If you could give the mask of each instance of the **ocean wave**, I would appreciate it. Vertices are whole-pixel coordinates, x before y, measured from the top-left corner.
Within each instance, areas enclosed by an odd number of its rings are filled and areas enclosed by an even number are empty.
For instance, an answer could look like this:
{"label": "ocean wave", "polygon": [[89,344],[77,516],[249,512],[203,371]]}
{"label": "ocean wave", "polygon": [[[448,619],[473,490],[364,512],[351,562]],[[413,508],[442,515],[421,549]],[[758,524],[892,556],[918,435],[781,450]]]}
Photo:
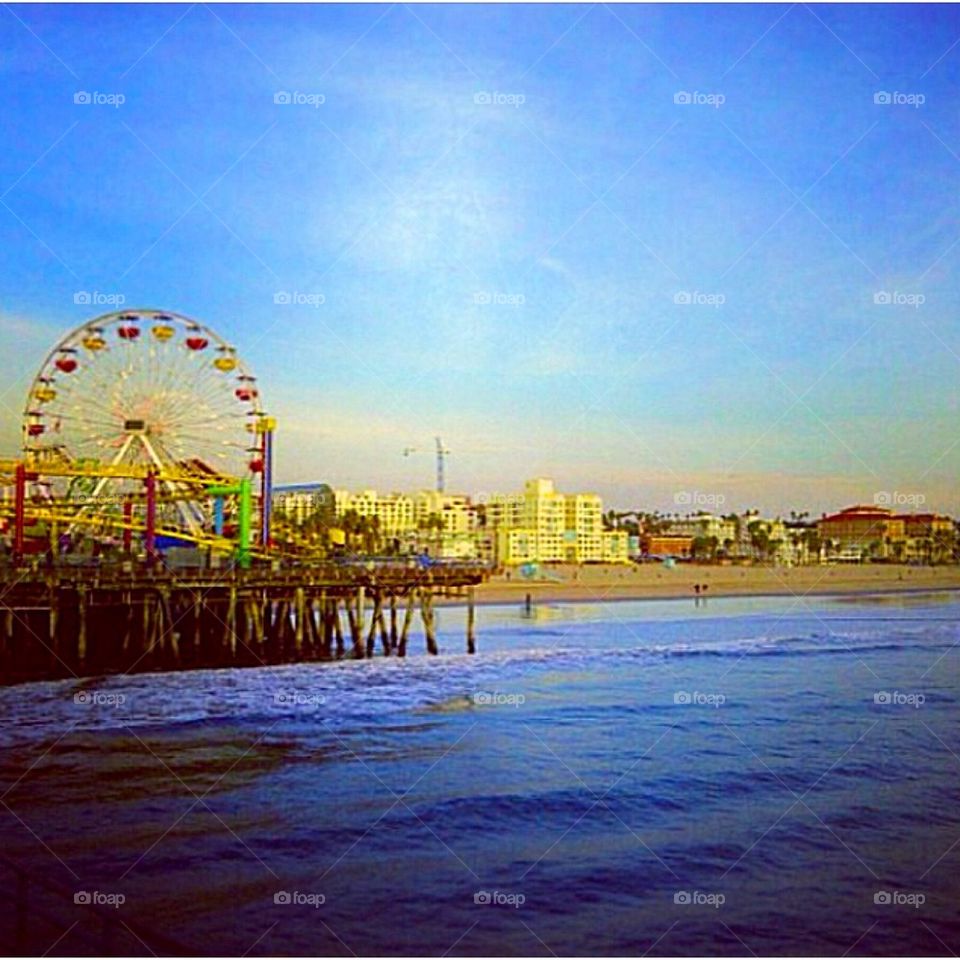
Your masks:
{"label": "ocean wave", "polygon": [[832,630],[822,623],[800,618],[803,629],[771,630],[753,618],[743,618],[720,626],[702,621],[691,625],[635,622],[625,634],[612,623],[577,624],[577,631],[560,632],[555,645],[542,632],[520,627],[497,635],[480,655],[454,654],[277,666],[99,677],[72,681],[35,683],[0,689],[0,744],[11,745],[76,734],[203,725],[241,725],[266,730],[276,727],[293,735],[324,729],[334,732],[345,722],[382,724],[386,715],[415,714],[441,722],[445,715],[510,708],[481,705],[477,693],[526,691],[526,696],[546,705],[556,685],[599,678],[625,664],[719,658],[859,656],[918,648],[947,649],[960,639],[960,628],[952,621],[885,623],[864,629]]}

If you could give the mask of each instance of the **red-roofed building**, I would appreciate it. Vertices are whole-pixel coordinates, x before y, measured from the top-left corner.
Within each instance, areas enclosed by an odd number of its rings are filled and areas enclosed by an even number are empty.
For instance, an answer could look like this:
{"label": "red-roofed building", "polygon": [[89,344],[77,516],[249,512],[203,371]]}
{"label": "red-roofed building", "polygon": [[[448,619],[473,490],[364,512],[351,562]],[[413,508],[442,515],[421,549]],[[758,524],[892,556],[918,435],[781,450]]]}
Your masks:
{"label": "red-roofed building", "polygon": [[823,516],[817,523],[818,534],[822,541],[830,543],[832,552],[844,558],[855,559],[866,557],[886,558],[895,556],[893,543],[904,539],[904,520],[889,509],[872,505],[854,505],[835,514]]}
{"label": "red-roofed building", "polygon": [[956,539],[953,520],[949,517],[932,513],[896,514],[890,509],[874,505],[854,505],[834,514],[823,516],[817,523],[818,534],[825,543],[829,542],[832,553],[842,559],[888,559],[900,561],[919,560],[926,562],[942,562],[953,558]]}
{"label": "red-roofed building", "polygon": [[932,513],[919,513],[915,514],[903,514],[898,517],[904,522],[904,539],[901,559],[935,563],[954,560],[956,545],[956,534],[952,518]]}

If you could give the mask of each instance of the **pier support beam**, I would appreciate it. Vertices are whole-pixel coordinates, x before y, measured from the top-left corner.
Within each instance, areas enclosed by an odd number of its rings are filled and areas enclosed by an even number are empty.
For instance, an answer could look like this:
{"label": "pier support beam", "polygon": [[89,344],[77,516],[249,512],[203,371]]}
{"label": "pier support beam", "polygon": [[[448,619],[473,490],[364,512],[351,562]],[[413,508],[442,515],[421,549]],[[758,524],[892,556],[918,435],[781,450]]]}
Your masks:
{"label": "pier support beam", "polygon": [[407,605],[401,630],[397,655],[400,657],[406,657],[408,634],[413,618],[417,597],[417,590],[413,587],[409,592]]}
{"label": "pier support beam", "polygon": [[236,659],[237,643],[237,586],[231,585],[229,593],[226,629],[227,627],[228,642],[231,660]]}
{"label": "pier support beam", "polygon": [[294,613],[295,619],[295,649],[298,657],[302,656],[303,651],[304,633],[305,623],[307,612],[305,597],[305,592],[304,587],[300,586],[295,589],[295,609]]}
{"label": "pier support beam", "polygon": [[352,658],[357,659],[362,659],[366,656],[363,641],[363,631],[365,615],[365,589],[362,585],[357,590],[355,610],[350,608],[349,600],[345,601],[347,608],[352,640]]}
{"label": "pier support beam", "polygon": [[366,654],[367,658],[372,658],[374,653],[376,633],[379,621],[382,616],[382,599],[379,591],[374,594],[374,605],[368,634],[366,640]]}
{"label": "pier support beam", "polygon": [[381,647],[384,656],[405,656],[419,605],[427,655],[439,654],[438,615],[434,606],[440,597],[457,597],[465,608],[466,650],[476,652],[478,629],[474,585],[482,580],[482,573],[438,571],[426,575],[401,563],[344,570],[343,565],[304,565],[293,575],[289,569],[232,570],[221,573],[169,571],[160,562],[149,572],[118,563],[104,565],[92,576],[89,570],[21,568],[0,602],[0,683],[126,671],[167,670],[325,660],[344,656],[362,659],[375,656]]}
{"label": "pier support beam", "polygon": [[78,606],[78,624],[77,657],[81,667],[85,664],[87,657],[87,590],[82,587],[77,590]]}
{"label": "pier support beam", "polygon": [[476,637],[475,630],[476,620],[475,597],[475,590],[471,587],[468,591],[467,618],[467,629],[466,637],[468,654],[476,654]]}
{"label": "pier support beam", "polygon": [[[345,645],[342,624],[339,609],[339,602],[335,597],[332,603],[332,616],[336,645],[336,654],[337,658],[343,658],[345,654]],[[347,606],[346,600],[344,605]]]}
{"label": "pier support beam", "polygon": [[390,599],[390,650],[396,652],[398,644],[398,626],[397,595],[391,592]]}
{"label": "pier support beam", "polygon": [[436,638],[434,613],[433,608],[433,599],[431,591],[423,590],[421,596],[421,617],[424,628],[427,652],[431,655],[437,655],[439,651]]}

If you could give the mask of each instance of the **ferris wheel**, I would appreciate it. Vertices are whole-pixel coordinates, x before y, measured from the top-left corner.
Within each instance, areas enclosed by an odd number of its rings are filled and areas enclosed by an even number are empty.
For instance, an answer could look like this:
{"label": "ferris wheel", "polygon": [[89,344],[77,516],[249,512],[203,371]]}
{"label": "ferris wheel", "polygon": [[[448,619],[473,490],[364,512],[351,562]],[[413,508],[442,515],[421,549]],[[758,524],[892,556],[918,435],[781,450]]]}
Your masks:
{"label": "ferris wheel", "polygon": [[168,513],[195,533],[206,524],[205,506],[188,497],[189,486],[170,478],[192,476],[241,477],[264,469],[256,432],[263,419],[257,382],[231,346],[209,328],[181,315],[150,310],[107,313],[73,330],[51,350],[31,386],[24,413],[23,434],[26,453],[34,463],[68,462],[88,469],[86,475],[70,481],[71,490],[59,490],[56,495],[69,497],[83,483],[81,501],[102,512],[136,487],[136,482],[115,476],[128,466],[152,468],[159,474],[172,506]]}

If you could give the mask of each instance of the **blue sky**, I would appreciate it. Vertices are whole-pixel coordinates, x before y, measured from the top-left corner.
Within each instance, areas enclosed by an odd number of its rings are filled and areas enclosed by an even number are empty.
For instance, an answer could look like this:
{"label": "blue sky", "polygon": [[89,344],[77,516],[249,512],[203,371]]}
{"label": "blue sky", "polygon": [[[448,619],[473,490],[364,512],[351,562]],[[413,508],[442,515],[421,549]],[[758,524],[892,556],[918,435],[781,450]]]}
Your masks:
{"label": "blue sky", "polygon": [[[952,6],[262,5],[173,6],[11,6],[0,9],[3,149],[0,153],[0,346],[0,450],[18,449],[20,412],[30,377],[59,336],[99,311],[73,303],[76,291],[97,291],[195,316],[233,342],[260,378],[267,407],[279,417],[278,479],[410,489],[431,483],[430,455],[401,456],[408,444],[427,450],[438,432],[450,448],[449,487],[471,493],[517,489],[528,475],[550,474],[563,489],[595,489],[616,504],[673,510],[678,491],[720,494],[728,507],[826,509],[892,491],[924,496],[927,507],[958,511],[960,332],[957,269],[960,242],[960,9]],[[76,91],[123,95],[123,105],[73,103]],[[276,304],[278,291],[323,303]],[[275,103],[281,90],[311,102]]]}

